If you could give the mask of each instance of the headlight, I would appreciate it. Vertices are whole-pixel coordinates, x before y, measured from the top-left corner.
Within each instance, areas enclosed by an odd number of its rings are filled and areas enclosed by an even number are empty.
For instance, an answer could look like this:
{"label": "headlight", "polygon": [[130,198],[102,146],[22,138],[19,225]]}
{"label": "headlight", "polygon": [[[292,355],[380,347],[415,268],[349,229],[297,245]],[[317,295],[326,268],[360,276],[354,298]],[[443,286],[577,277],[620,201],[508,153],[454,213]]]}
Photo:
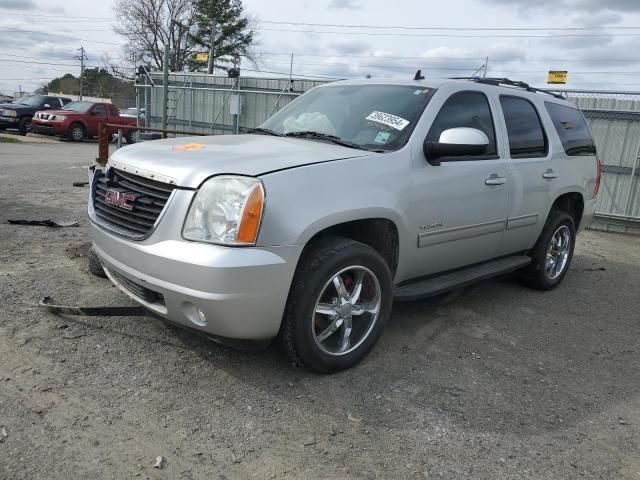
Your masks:
{"label": "headlight", "polygon": [[199,190],[190,208],[183,230],[183,238],[190,240],[229,245],[252,245],[256,243],[264,205],[265,194],[262,182],[255,178],[239,176],[221,176],[211,178]]}
{"label": "headlight", "polygon": [[17,116],[17,112],[13,110],[2,110],[2,115],[4,116],[11,117],[15,117]]}

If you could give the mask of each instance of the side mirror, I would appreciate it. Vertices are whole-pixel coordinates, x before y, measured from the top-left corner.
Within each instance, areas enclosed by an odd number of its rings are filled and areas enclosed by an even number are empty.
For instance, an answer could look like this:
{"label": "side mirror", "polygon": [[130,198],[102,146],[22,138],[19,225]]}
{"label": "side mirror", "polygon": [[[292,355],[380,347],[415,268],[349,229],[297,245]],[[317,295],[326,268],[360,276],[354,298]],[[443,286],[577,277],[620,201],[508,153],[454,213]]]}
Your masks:
{"label": "side mirror", "polygon": [[438,142],[434,142],[425,140],[423,147],[424,153],[427,160],[432,166],[440,166],[442,158],[449,157],[476,156],[485,154],[489,144],[489,140],[486,134],[480,130],[474,128],[462,127],[445,130],[442,132]]}

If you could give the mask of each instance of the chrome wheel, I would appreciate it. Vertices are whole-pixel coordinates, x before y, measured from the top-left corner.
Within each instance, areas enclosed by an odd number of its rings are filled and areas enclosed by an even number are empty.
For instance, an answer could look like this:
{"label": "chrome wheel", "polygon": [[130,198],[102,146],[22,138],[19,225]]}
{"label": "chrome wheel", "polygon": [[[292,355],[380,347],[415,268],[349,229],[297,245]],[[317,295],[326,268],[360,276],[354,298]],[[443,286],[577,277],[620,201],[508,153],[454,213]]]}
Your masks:
{"label": "chrome wheel", "polygon": [[552,237],[547,250],[545,261],[545,271],[547,276],[550,280],[554,280],[562,274],[567,266],[571,249],[571,230],[565,225],[561,225],[555,232]]}
{"label": "chrome wheel", "polygon": [[74,141],[78,141],[82,140],[84,136],[84,132],[82,128],[80,127],[74,127],[72,130],[71,134]]}
{"label": "chrome wheel", "polygon": [[350,266],[335,274],[324,286],[317,300],[312,317],[312,333],[317,346],[325,353],[331,355],[345,355],[357,349],[367,338],[373,329],[380,313],[381,301],[381,289],[378,279],[372,271],[362,266]]}

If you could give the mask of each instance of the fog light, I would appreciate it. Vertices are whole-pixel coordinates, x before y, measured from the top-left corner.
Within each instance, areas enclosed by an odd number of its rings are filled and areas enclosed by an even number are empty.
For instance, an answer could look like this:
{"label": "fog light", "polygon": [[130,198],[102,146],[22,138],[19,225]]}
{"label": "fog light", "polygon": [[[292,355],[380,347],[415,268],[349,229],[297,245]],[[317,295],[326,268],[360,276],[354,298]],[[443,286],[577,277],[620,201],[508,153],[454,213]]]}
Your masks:
{"label": "fog light", "polygon": [[208,324],[207,318],[204,312],[200,309],[190,302],[185,302],[181,305],[186,318],[194,324],[200,327],[204,327]]}

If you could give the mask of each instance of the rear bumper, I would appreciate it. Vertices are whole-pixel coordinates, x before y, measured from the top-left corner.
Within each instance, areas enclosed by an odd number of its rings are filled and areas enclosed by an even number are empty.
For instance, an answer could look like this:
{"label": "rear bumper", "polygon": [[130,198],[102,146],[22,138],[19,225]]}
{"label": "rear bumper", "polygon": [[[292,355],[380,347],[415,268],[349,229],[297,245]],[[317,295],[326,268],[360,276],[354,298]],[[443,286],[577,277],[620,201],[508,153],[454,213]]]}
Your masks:
{"label": "rear bumper", "polygon": [[580,232],[586,228],[590,226],[593,221],[594,217],[597,199],[595,197],[594,199],[588,200],[584,202],[584,209],[581,222],[580,223],[578,231]]}
{"label": "rear bumper", "polygon": [[111,281],[131,298],[156,314],[173,322],[217,336],[235,339],[258,340],[273,338],[278,332],[296,265],[302,250],[301,246],[258,248],[234,248],[177,240],[153,241],[153,236],[143,242],[132,241],[113,234],[92,223],[92,232],[96,251]]}

